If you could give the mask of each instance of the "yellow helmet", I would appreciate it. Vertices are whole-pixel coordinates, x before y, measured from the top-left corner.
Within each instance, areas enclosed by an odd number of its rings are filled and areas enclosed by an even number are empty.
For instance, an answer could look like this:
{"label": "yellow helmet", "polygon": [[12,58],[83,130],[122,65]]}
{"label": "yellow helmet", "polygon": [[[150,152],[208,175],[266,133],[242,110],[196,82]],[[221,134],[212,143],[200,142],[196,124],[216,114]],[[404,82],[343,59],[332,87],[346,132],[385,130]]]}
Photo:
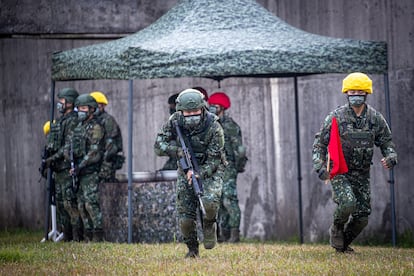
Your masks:
{"label": "yellow helmet", "polygon": [[357,72],[349,74],[343,81],[342,92],[343,93],[345,93],[350,90],[359,90],[364,91],[369,94],[372,94],[372,81],[366,74],[358,72]]}
{"label": "yellow helmet", "polygon": [[90,95],[91,96],[95,99],[97,103],[99,103],[107,105],[108,103],[108,101],[106,97],[102,92],[98,91],[93,91],[95,92],[91,92]]}
{"label": "yellow helmet", "polygon": [[50,133],[50,121],[48,121],[44,124],[43,128],[44,134],[45,136],[48,135],[49,131]]}

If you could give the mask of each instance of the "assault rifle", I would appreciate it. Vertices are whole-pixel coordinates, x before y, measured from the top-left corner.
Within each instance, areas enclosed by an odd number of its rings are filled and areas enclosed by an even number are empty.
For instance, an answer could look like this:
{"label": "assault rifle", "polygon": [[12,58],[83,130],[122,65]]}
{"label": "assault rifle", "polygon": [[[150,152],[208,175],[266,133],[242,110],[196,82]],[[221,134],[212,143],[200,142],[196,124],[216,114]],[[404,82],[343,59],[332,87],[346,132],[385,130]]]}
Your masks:
{"label": "assault rifle", "polygon": [[[57,229],[56,210],[55,189],[55,185],[51,167],[46,169],[46,160],[49,156],[49,152],[45,146],[41,159],[42,158],[41,166],[39,170],[42,176],[46,178],[47,185],[46,194],[46,210],[45,219],[46,217],[45,224],[45,235],[41,242],[46,242],[44,241],[51,240],[57,243],[63,239],[63,233],[60,233]],[[49,233],[50,215],[52,219],[52,228]]]}
{"label": "assault rifle", "polygon": [[47,148],[47,146],[45,146],[42,152],[41,159],[41,164],[39,168],[39,172],[41,175],[41,176],[39,180],[39,184],[40,182],[42,177],[47,178],[47,171],[46,164],[46,160],[49,156],[49,152]]}
{"label": "assault rifle", "polygon": [[78,189],[79,189],[78,180],[75,170],[75,163],[73,147],[73,142],[71,142],[70,149],[70,159],[71,169],[72,185],[72,189],[74,193],[77,193]]}
{"label": "assault rifle", "polygon": [[193,172],[191,181],[194,192],[197,197],[199,201],[199,208],[201,212],[200,217],[202,219],[205,217],[206,213],[201,197],[204,191],[203,190],[202,181],[196,177],[199,173],[199,169],[197,161],[194,156],[190,143],[188,143],[188,147],[185,142],[180,128],[177,121],[173,121],[181,146],[184,156],[180,158],[179,163],[185,174],[190,170]]}

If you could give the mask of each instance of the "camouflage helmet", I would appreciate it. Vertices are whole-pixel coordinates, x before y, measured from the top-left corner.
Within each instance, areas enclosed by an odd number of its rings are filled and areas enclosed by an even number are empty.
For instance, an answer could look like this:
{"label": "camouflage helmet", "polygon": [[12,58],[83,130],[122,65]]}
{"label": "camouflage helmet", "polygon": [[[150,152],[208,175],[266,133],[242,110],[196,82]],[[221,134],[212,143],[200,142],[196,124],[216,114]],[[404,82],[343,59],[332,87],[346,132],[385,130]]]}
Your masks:
{"label": "camouflage helmet", "polygon": [[83,94],[79,96],[78,96],[75,102],[75,106],[77,107],[82,106],[87,106],[95,108],[95,109],[98,108],[98,105],[96,101],[93,97],[88,94]]}
{"label": "camouflage helmet", "polygon": [[80,95],[79,94],[75,89],[71,88],[63,88],[63,89],[59,91],[57,96],[58,96],[59,99],[64,98],[67,102],[72,103],[74,103],[76,98]]}
{"label": "camouflage helmet", "polygon": [[192,89],[186,89],[179,94],[176,100],[176,110],[179,111],[190,110],[194,110],[202,108],[206,106],[205,104],[204,95],[200,92],[198,90]]}

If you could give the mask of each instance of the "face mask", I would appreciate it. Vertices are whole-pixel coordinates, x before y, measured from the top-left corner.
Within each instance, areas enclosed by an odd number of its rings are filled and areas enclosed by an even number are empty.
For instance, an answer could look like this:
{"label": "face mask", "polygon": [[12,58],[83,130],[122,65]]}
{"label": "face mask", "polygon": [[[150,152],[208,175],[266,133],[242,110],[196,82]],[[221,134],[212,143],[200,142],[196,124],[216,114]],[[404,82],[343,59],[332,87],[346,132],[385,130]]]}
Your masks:
{"label": "face mask", "polygon": [[366,96],[362,95],[351,95],[353,96],[348,96],[348,99],[351,106],[355,107],[359,107],[363,104],[365,103]]}
{"label": "face mask", "polygon": [[219,111],[217,107],[215,106],[210,106],[209,108],[209,112],[210,112],[217,115]]}
{"label": "face mask", "polygon": [[174,108],[170,108],[169,111],[170,115],[171,115],[176,112],[176,109]]}
{"label": "face mask", "polygon": [[59,113],[64,113],[64,104],[63,104],[60,102],[58,102],[57,105],[57,109]]}
{"label": "face mask", "polygon": [[78,115],[77,113],[79,121],[83,122],[88,116],[88,113],[83,111],[78,111]]}
{"label": "face mask", "polygon": [[98,107],[94,112],[94,116],[98,116],[100,114],[100,110]]}
{"label": "face mask", "polygon": [[201,120],[201,115],[193,115],[189,116],[185,116],[184,119],[184,125],[187,129],[191,129],[196,127],[200,124]]}

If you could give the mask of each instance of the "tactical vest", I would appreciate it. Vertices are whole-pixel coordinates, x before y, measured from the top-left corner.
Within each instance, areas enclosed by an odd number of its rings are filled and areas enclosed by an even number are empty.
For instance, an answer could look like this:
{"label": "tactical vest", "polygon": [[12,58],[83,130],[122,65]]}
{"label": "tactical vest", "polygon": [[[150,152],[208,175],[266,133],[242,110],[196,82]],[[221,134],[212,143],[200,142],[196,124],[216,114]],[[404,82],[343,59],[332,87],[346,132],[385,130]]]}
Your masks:
{"label": "tactical vest", "polygon": [[230,128],[235,124],[233,120],[229,117],[223,117],[221,124],[223,128],[224,132],[224,141],[225,139],[224,148],[225,152],[227,161],[233,162],[234,164],[235,160],[235,151],[238,149],[234,149],[232,144],[231,141],[231,134],[229,134]]}
{"label": "tactical vest", "polygon": [[334,114],[338,121],[338,125],[340,134],[343,151],[345,159],[350,170],[360,170],[369,171],[372,161],[374,149],[375,134],[373,128],[374,120],[373,122],[372,112],[368,106],[366,107],[365,116],[363,113],[360,117],[356,117],[352,109],[347,106],[344,106],[334,111]]}
{"label": "tactical vest", "polygon": [[[92,120],[84,124],[83,125],[81,121],[73,131],[71,142],[72,144],[74,157],[78,166],[79,164],[79,160],[83,159],[85,155],[87,155],[90,150],[89,133],[94,127],[97,123],[96,119],[92,119]],[[87,174],[95,171],[99,171],[100,166],[102,162],[99,162],[92,165],[88,165],[86,168],[81,171],[81,174]]]}
{"label": "tactical vest", "polygon": [[60,119],[58,122],[50,124],[50,131],[48,137],[48,141],[47,145],[48,149],[52,155],[53,154],[56,153],[62,145],[63,143],[63,136],[61,124],[61,123]]}
{"label": "tactical vest", "polygon": [[[180,127],[183,133],[184,137],[185,140],[190,142],[191,147],[199,165],[201,166],[206,160],[206,153],[208,146],[208,141],[206,141],[207,136],[209,128],[213,121],[212,114],[211,116],[208,112],[207,114],[207,118],[204,122],[200,129],[195,132],[190,134],[186,129],[181,126]],[[179,141],[177,141],[178,143],[179,145]]]}
{"label": "tactical vest", "polygon": [[[87,131],[85,127],[81,124],[83,123],[81,121],[73,131],[71,143],[72,144],[71,146],[73,150],[74,157],[77,159],[81,158],[86,155],[87,151],[86,144]],[[90,124],[86,125],[89,126],[89,125]]]}
{"label": "tactical vest", "polygon": [[[117,147],[118,151],[118,152],[122,152],[123,148],[123,143],[121,133],[121,131],[118,124],[116,122],[114,118],[109,114],[105,112],[104,113],[100,113],[100,114],[97,118],[97,120],[104,129],[105,133],[105,140],[108,139],[112,139],[112,143]],[[107,131],[106,126],[107,128],[107,123],[112,123],[115,125],[112,127],[116,127],[118,130],[118,135],[114,137],[108,137]]]}

